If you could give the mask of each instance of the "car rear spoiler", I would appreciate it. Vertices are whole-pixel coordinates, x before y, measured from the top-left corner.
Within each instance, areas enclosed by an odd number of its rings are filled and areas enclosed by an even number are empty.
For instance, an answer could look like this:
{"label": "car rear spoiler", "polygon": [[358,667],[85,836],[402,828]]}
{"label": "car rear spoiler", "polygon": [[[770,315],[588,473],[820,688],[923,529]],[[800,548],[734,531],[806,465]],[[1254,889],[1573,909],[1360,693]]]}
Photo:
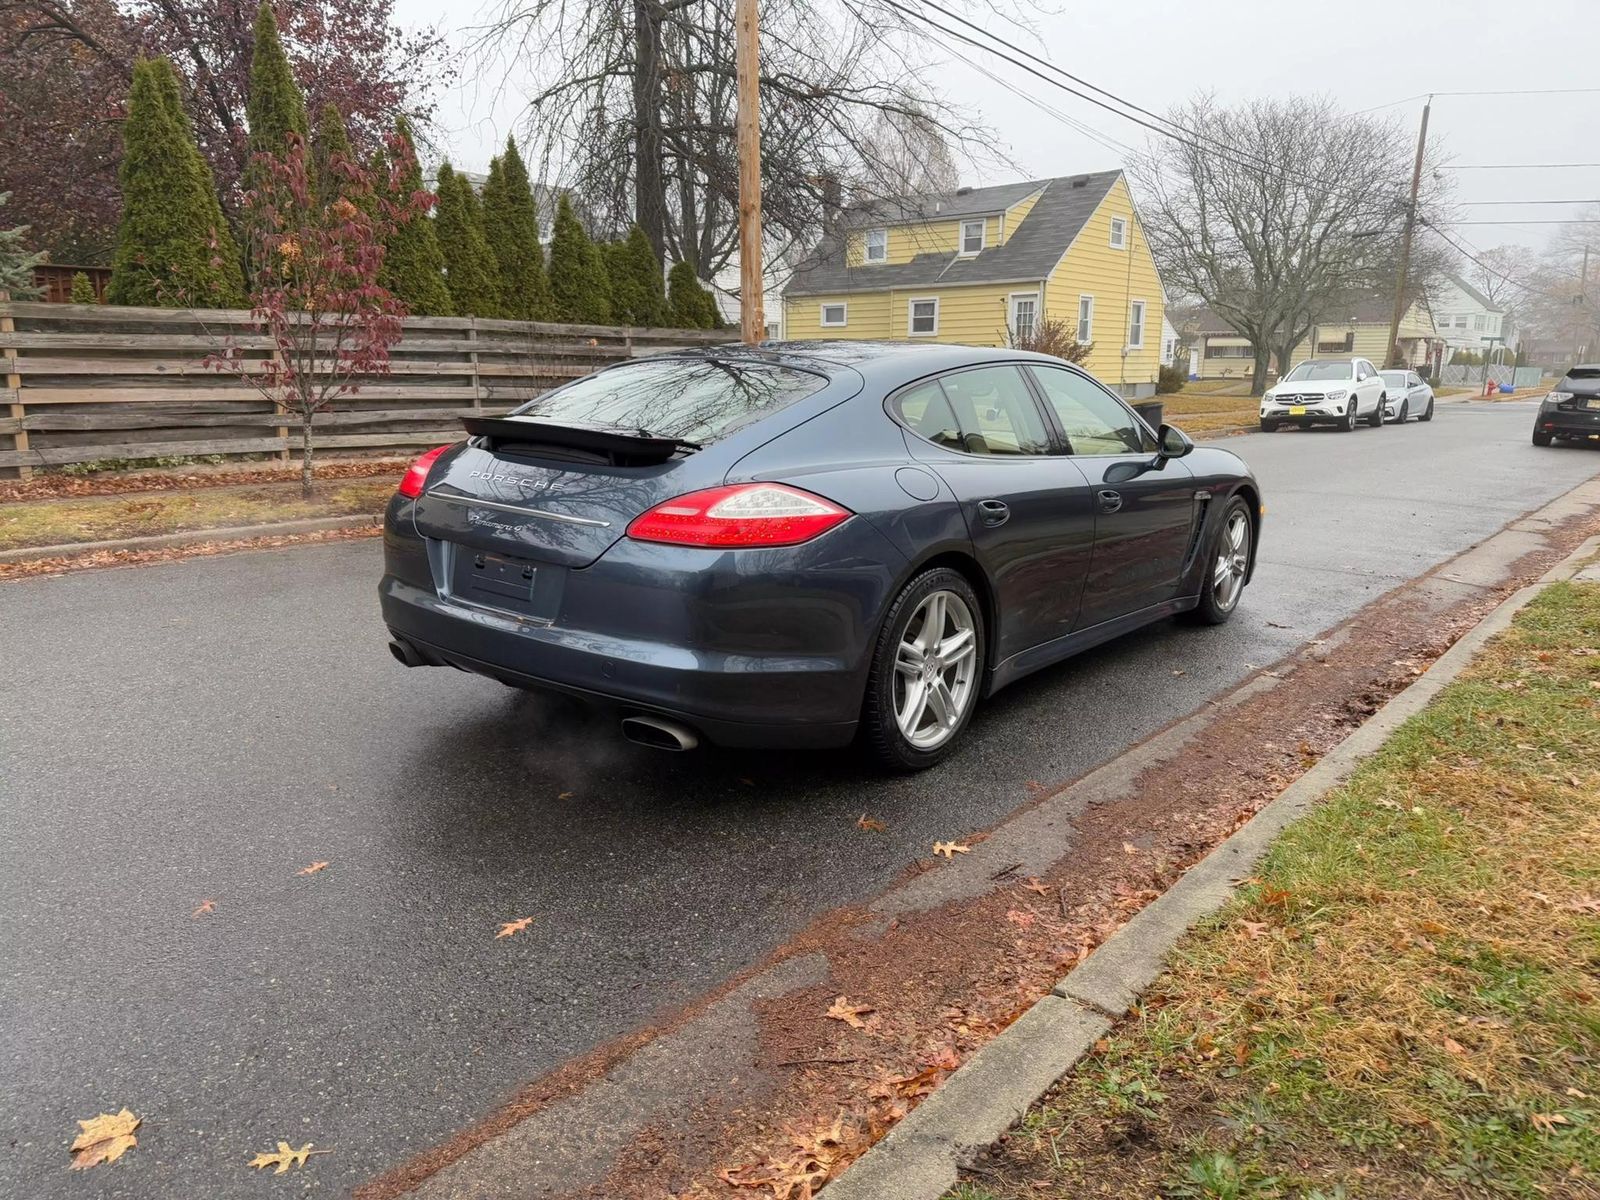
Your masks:
{"label": "car rear spoiler", "polygon": [[584,456],[622,466],[645,466],[666,462],[682,450],[696,448],[682,440],[645,434],[587,428],[516,418],[474,417],[462,417],[462,423],[469,435],[484,439],[483,447],[493,452],[550,456],[550,450],[557,450],[555,457],[573,457],[560,450],[583,452]]}

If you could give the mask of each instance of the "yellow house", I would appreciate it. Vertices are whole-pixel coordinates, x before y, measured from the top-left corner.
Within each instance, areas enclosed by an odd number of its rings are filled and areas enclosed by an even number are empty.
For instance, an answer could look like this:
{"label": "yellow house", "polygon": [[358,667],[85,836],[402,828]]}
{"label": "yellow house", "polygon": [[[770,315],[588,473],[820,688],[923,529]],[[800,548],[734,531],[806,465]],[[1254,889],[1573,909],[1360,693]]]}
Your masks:
{"label": "yellow house", "polygon": [[1159,369],[1165,301],[1163,287],[1121,170],[892,199],[848,211],[789,280],[783,295],[784,336],[791,339],[912,339],[996,346],[1027,338],[1045,318],[1061,321],[1080,341],[1093,346],[1083,366],[1131,399],[1154,395]]}
{"label": "yellow house", "polygon": [[[1333,310],[1328,318],[1312,326],[1307,338],[1297,345],[1290,356],[1290,367],[1309,357],[1363,357],[1382,369],[1386,364],[1392,300],[1381,296],[1366,296],[1350,301]],[[1201,378],[1244,378],[1253,375],[1253,355],[1248,341],[1225,320],[1207,307],[1197,317],[1196,330],[1198,373]],[[1398,338],[1406,367],[1435,365],[1444,345],[1427,304],[1419,299],[1408,309],[1401,322]],[[1279,375],[1285,370],[1283,364],[1274,364]]]}

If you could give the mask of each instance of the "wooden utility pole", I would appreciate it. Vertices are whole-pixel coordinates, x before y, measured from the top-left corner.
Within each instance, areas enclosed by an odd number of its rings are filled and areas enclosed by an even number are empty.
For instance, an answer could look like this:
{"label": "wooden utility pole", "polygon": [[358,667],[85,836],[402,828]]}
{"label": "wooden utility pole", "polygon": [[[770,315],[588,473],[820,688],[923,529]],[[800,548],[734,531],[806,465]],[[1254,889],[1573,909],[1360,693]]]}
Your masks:
{"label": "wooden utility pole", "polygon": [[1399,328],[1404,315],[1407,277],[1417,211],[1432,96],[1429,95],[1422,114],[1409,201],[1402,238],[1394,304],[1389,334],[1389,341],[1385,366],[1400,367],[1405,366],[1398,348]]}
{"label": "wooden utility pole", "polygon": [[742,341],[748,345],[762,341],[765,326],[762,275],[762,245],[758,27],[756,0],[736,0],[736,67],[738,96],[737,119],[739,165],[739,195]]}

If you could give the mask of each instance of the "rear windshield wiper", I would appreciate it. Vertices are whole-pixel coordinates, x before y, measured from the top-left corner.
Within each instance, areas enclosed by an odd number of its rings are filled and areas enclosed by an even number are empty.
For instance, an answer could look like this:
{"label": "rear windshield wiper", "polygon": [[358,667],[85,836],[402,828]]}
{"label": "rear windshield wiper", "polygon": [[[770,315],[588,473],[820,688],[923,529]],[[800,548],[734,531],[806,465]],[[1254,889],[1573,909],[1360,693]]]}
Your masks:
{"label": "rear windshield wiper", "polygon": [[493,451],[539,455],[542,448],[553,447],[595,454],[617,466],[645,466],[663,463],[680,453],[700,450],[699,444],[672,437],[653,435],[641,430],[633,432],[617,429],[604,429],[521,418],[474,417],[462,417],[462,424],[471,436],[482,438],[485,448]]}

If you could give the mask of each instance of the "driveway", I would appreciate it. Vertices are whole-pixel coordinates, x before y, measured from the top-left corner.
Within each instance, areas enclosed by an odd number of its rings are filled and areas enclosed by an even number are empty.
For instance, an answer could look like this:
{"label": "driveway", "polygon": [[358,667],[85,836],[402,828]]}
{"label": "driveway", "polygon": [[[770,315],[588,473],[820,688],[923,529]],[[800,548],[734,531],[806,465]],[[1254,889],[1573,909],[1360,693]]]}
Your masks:
{"label": "driveway", "polygon": [[[825,910],[880,891],[934,840],[994,824],[1016,807],[1030,782],[1050,785],[1082,773],[1353,613],[1374,598],[1600,471],[1600,453],[1530,447],[1531,404],[1442,405],[1433,423],[1346,434],[1312,431],[1230,439],[1262,478],[1269,511],[1258,576],[1234,622],[1216,631],[1159,625],[1011,688],[979,713],[962,754],[921,777],[888,780],[865,773],[850,755],[658,754],[622,744],[607,721],[452,671],[400,669],[387,654],[375,596],[381,549],[375,540],[0,584],[0,818],[0,995],[3,999],[0,1194],[34,1197],[226,1197],[265,1194],[273,1184],[245,1164],[281,1139],[324,1147],[295,1185],[336,1195],[471,1123],[525,1082],[727,979]],[[117,1164],[69,1175],[66,1151],[76,1120],[127,1106],[144,1119],[139,1146]],[[888,823],[885,836],[850,835],[863,810]],[[532,916],[524,932],[496,940],[499,926]]]}

